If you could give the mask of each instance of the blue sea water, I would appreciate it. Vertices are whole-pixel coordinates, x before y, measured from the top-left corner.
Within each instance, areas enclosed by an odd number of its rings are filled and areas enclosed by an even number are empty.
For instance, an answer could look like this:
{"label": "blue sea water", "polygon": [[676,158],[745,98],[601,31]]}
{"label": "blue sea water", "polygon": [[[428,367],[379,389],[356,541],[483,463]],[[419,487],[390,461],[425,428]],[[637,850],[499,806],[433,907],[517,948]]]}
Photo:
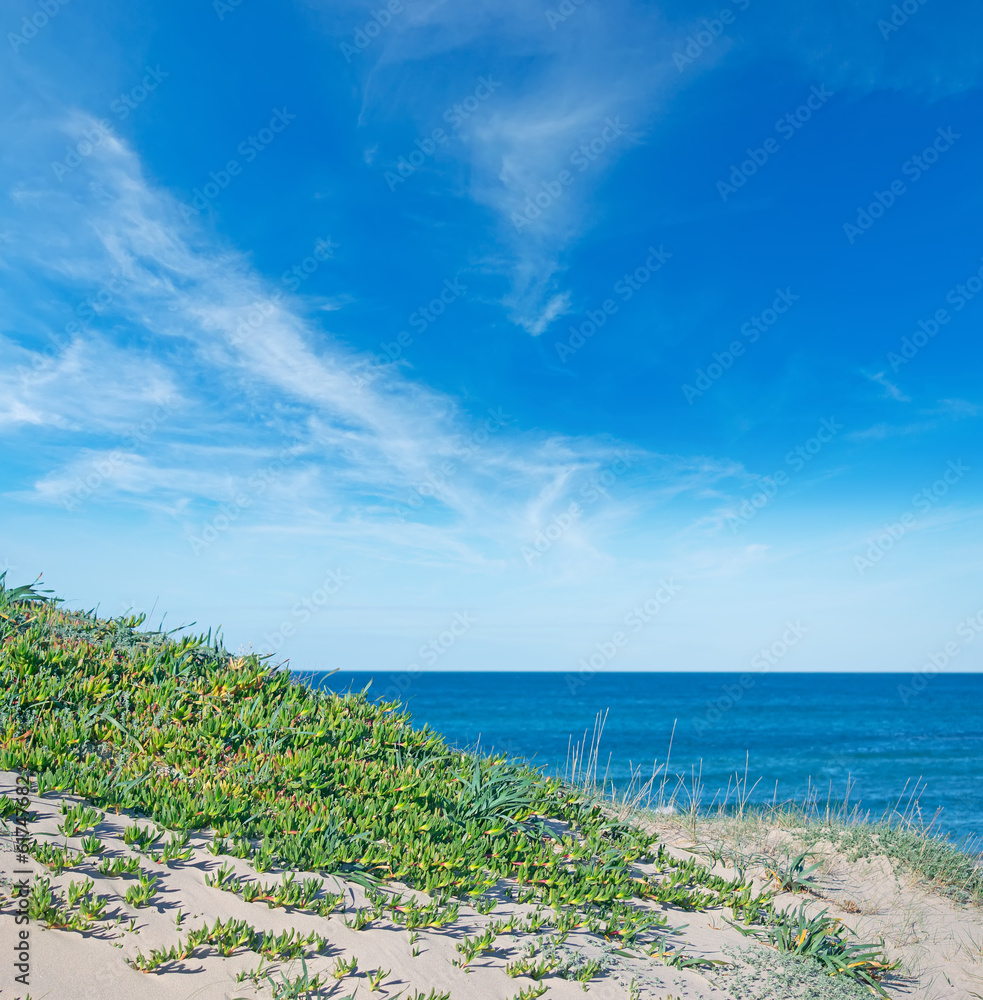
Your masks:
{"label": "blue sea water", "polygon": [[[589,678],[551,673],[403,673],[307,675],[314,683],[337,691],[360,690],[372,681],[369,699],[392,698],[398,686],[416,724],[427,723],[455,746],[502,750],[562,775],[571,741],[591,740],[598,711],[607,715],[600,746],[598,774],[624,789],[635,766],[649,779],[654,758],[664,764],[672,740],[665,797],[674,793],[685,808],[697,775],[702,783],[703,806],[721,802],[730,781],[733,805],[735,773],[743,784],[746,767],[751,803],[804,799],[811,790],[823,809],[828,798],[841,804],[851,782],[850,800],[877,818],[894,809],[904,813],[916,783],[922,818],[930,821],[940,809],[937,827],[959,839],[983,835],[983,674],[957,674],[918,678],[908,674],[765,674],[601,673]],[[664,770],[656,781],[657,798]]]}

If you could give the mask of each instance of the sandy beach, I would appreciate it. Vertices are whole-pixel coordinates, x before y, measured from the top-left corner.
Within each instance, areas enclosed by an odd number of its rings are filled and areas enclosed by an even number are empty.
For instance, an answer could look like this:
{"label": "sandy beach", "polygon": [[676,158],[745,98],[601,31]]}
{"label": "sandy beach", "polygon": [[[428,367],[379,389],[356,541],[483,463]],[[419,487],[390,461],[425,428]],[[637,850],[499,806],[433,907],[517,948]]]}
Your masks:
{"label": "sandy beach", "polygon": [[[192,1000],[225,1000],[279,996],[381,997],[446,995],[487,1000],[538,995],[574,1000],[584,989],[569,972],[588,959],[601,964],[587,989],[600,1000],[637,997],[739,1000],[749,997],[870,995],[866,988],[828,979],[815,970],[814,985],[840,992],[803,993],[780,977],[777,951],[752,944],[727,921],[731,915],[721,907],[693,913],[669,905],[666,953],[683,952],[687,962],[721,962],[727,965],[681,968],[582,931],[573,931],[554,952],[560,965],[540,979],[506,974],[506,967],[531,952],[550,954],[548,927],[533,931],[537,907],[507,900],[504,880],[489,895],[499,903],[485,916],[465,904],[450,926],[412,931],[384,915],[355,930],[356,914],[372,910],[364,886],[333,877],[323,879],[325,891],[344,895],[337,912],[325,918],[298,908],[245,902],[239,894],[206,884],[221,869],[245,883],[281,884],[285,874],[322,880],[311,873],[257,872],[245,860],[210,853],[208,836],[192,834],[188,859],[163,863],[123,840],[127,827],[156,828],[145,820],[109,810],[94,828],[103,850],[56,876],[33,860],[31,883],[47,877],[56,897],[65,897],[71,884],[91,880],[90,897],[106,899],[103,915],[84,930],[50,929],[31,921],[29,990],[13,981],[12,949],[18,933],[8,884],[2,917],[4,996],[82,1000]],[[882,980],[887,996],[970,1000],[983,990],[983,916],[978,909],[961,907],[895,873],[885,859],[852,862],[821,843],[813,849],[823,863],[815,892],[781,895],[781,904],[816,911],[827,908],[866,940],[884,939],[886,956],[902,965]],[[199,945],[192,954],[143,972],[133,966],[157,949],[169,949],[195,930],[220,922],[242,921],[263,935],[320,935],[325,943],[304,948],[305,958],[276,962],[244,946],[223,957],[215,946]],[[32,798],[31,834],[39,841],[82,852],[82,837],[65,838],[57,828],[76,798],[50,793]],[[148,905],[132,905],[124,898],[137,873],[114,878],[99,874],[99,862],[130,858],[158,879],[159,888]],[[687,832],[665,818],[657,830],[675,857],[705,860]],[[515,929],[497,934],[492,948],[466,962],[459,945],[482,934],[495,921],[511,923]],[[791,844],[790,834],[758,827],[759,853],[776,857]],[[308,993],[278,991],[275,984],[300,977],[305,973],[322,984]],[[6,840],[3,875],[23,869]],[[0,794],[14,795],[16,774],[0,775]],[[759,863],[755,885],[764,889],[771,879]],[[734,870],[718,864],[714,872],[733,878]],[[654,874],[654,865],[639,865],[639,876]],[[385,891],[416,895],[395,884]],[[708,824],[705,833],[722,832]]]}

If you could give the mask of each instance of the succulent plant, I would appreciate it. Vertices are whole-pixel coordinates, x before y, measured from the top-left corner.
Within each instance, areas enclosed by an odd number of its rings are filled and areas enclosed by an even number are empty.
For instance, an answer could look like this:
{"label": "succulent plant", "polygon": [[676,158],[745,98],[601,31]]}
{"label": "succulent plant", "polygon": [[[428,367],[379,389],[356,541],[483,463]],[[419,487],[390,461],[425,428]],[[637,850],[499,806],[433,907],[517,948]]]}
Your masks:
{"label": "succulent plant", "polygon": [[[100,823],[103,809],[128,810],[149,822],[126,829],[124,842],[162,864],[190,859],[189,830],[212,834],[211,853],[244,858],[258,874],[277,868],[318,874],[302,882],[289,875],[268,884],[235,878],[230,867],[210,876],[211,884],[269,906],[294,906],[327,916],[341,905],[342,897],[323,893],[321,878],[332,874],[372,892],[395,882],[414,890],[411,898],[369,895],[369,906],[344,917],[353,928],[384,919],[412,930],[454,924],[465,899],[490,914],[490,888],[509,885],[512,899],[541,907],[530,919],[506,925],[519,934],[553,930],[558,941],[576,926],[622,947],[659,948],[666,921],[660,903],[693,910],[727,906],[752,932],[781,948],[798,926],[774,911],[770,892],[758,893],[744,877],[724,878],[696,861],[675,859],[650,833],[610,819],[585,790],[496,754],[462,753],[427,727],[416,728],[399,702],[370,702],[365,692],[340,694],[312,687],[255,655],[232,656],[215,636],[140,631],[140,616],[102,620],[93,613],[68,612],[33,588],[7,589],[0,573],[0,769],[33,773],[39,794],[58,789],[84,801],[65,808],[60,830],[66,838],[87,833]],[[263,936],[241,921],[193,931],[182,945],[135,961],[138,967],[166,963],[206,945],[226,955],[243,946],[271,958],[296,958],[323,939]],[[842,943],[804,951],[828,968],[873,986],[887,967],[879,948]],[[57,927],[84,920],[38,879],[31,902],[35,918]],[[31,853],[55,872],[79,863],[84,856],[35,843]],[[157,879],[141,871],[125,894],[130,905],[146,906],[156,895]],[[555,960],[528,958],[510,966],[516,975],[547,976]],[[134,857],[100,861],[102,875],[137,874]],[[463,962],[493,946],[494,928],[460,948]],[[796,861],[787,877],[802,889],[810,871]],[[545,817],[567,824],[559,839],[542,822]],[[656,874],[639,878],[636,863],[651,860]],[[89,836],[82,850],[98,852],[98,837]],[[98,909],[98,903],[82,893],[77,905]]]}

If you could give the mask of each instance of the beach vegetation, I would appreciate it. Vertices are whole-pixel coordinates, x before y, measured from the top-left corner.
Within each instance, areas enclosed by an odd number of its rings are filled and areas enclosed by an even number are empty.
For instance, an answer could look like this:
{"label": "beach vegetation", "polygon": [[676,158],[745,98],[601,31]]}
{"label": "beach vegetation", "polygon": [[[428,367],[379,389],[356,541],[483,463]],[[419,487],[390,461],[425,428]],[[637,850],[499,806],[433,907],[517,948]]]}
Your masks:
{"label": "beach vegetation", "polygon": [[[668,907],[697,912],[727,906],[749,936],[872,986],[889,967],[877,946],[846,943],[846,929],[829,918],[785,913],[774,906],[775,885],[759,892],[741,871],[731,878],[714,873],[695,857],[682,860],[624,809],[613,815],[590,789],[494,753],[486,755],[454,748],[427,726],[416,727],[399,701],[369,701],[366,691],[339,693],[305,684],[259,655],[228,653],[219,636],[143,630],[143,616],[102,619],[93,612],[69,612],[37,589],[6,590],[0,574],[0,768],[33,774],[39,794],[58,793],[84,800],[66,810],[60,830],[66,838],[80,837],[100,823],[103,810],[125,811],[143,821],[124,830],[124,843],[162,865],[191,858],[190,831],[210,841],[213,855],[245,859],[257,874],[282,868],[280,882],[245,881],[226,863],[205,882],[249,901],[330,914],[344,898],[322,893],[322,878],[332,876],[363,887],[367,903],[342,917],[351,930],[388,920],[408,931],[452,925],[465,901],[491,909],[498,895],[536,908],[522,920],[510,918],[461,942],[462,965],[493,949],[496,934],[556,932],[555,948],[574,928],[622,954],[644,950],[679,968],[690,961],[665,945]],[[318,935],[265,935],[241,920],[220,921],[187,933],[177,944],[133,959],[134,967],[151,972],[207,947],[226,957],[242,947],[277,960],[294,960],[326,946]],[[36,919],[56,927],[83,915],[55,898],[48,883],[36,881],[32,905]],[[546,951],[507,963],[507,974],[540,980],[562,969],[559,957]],[[159,878],[141,871],[124,896],[131,906],[146,907],[157,895]],[[63,869],[71,856],[35,844],[34,853]],[[794,866],[784,873],[804,886],[812,870]],[[387,891],[396,883],[410,890],[410,897]],[[113,861],[105,873],[130,874]],[[408,1000],[440,1000],[434,991]],[[90,836],[82,847],[98,854]],[[295,870],[318,876],[298,880]]]}
{"label": "beach vegetation", "polygon": [[82,833],[86,833],[96,827],[102,818],[102,814],[97,810],[84,804],[69,805],[62,802],[61,811],[64,816],[63,822],[58,825],[58,830],[66,837],[74,837]]}
{"label": "beach vegetation", "polygon": [[818,887],[812,875],[823,867],[820,862],[815,863],[807,867],[805,862],[810,852],[801,852],[795,858],[787,860],[783,863],[779,861],[772,861],[770,866],[766,868],[767,875],[772,878],[779,892],[816,892]]}
{"label": "beach vegetation", "polygon": [[861,981],[851,977],[822,975],[817,977],[815,962],[810,958],[757,945],[752,945],[746,948],[726,948],[726,953],[733,963],[732,968],[717,982],[736,1000],[760,1000],[764,998],[779,997],[797,1000],[870,1000],[873,990]]}
{"label": "beach vegetation", "polygon": [[828,839],[851,860],[885,857],[896,865],[900,871],[916,876],[937,892],[965,904],[983,905],[983,866],[980,861],[979,845],[974,843],[954,843],[940,831],[919,829],[918,824],[881,822],[871,823],[849,823],[831,827],[814,827],[806,831],[806,840]]}
{"label": "beach vegetation", "polygon": [[104,918],[108,899],[92,894],[94,884],[90,878],[79,882],[71,881],[67,889],[67,897],[52,889],[49,876],[35,878],[28,895],[28,915],[30,919],[46,925],[51,928],[86,932],[91,930],[94,922]]}
{"label": "beach vegetation", "polygon": [[[961,904],[983,906],[983,844],[969,837],[955,842],[939,828],[939,814],[923,819],[919,802],[920,782],[909,783],[893,806],[876,816],[851,800],[852,785],[849,781],[841,801],[833,800],[831,789],[824,801],[812,786],[801,801],[781,802],[756,807],[740,804],[734,809],[721,804],[714,810],[692,811],[684,816],[694,851],[715,862],[732,866],[741,872],[759,864],[772,873],[780,885],[795,884],[795,876],[813,879],[821,864],[812,865],[807,872],[789,870],[820,849],[824,854],[836,852],[850,861],[885,858],[898,873],[915,878],[926,887]],[[799,844],[805,853],[789,862],[789,855],[762,854],[757,846],[775,831],[780,831]]]}
{"label": "beach vegetation", "polygon": [[326,948],[327,941],[314,931],[305,936],[293,930],[285,931],[278,935],[258,931],[244,920],[230,919],[224,922],[219,918],[212,927],[205,926],[189,932],[183,940],[167,948],[153,949],[146,957],[140,951],[129,963],[142,972],[158,972],[163,966],[190,958],[199,950],[213,949],[220,955],[227,958],[240,949],[252,951],[277,961],[302,958],[309,947],[316,953]]}
{"label": "beach vegetation", "polygon": [[547,984],[539,984],[537,985],[532,985],[521,990],[510,999],[512,1000],[534,1000],[546,993],[549,988]]}
{"label": "beach vegetation", "polygon": [[829,917],[827,908],[815,914],[809,912],[806,903],[802,903],[796,911],[775,911],[768,926],[761,928],[736,927],[744,934],[769,944],[780,952],[810,958],[820,963],[830,976],[848,976],[859,980],[883,996],[888,996],[878,981],[884,973],[897,967],[896,963],[885,962],[883,958],[883,946],[847,942],[850,932],[839,918]]}
{"label": "beach vegetation", "polygon": [[67,891],[68,901],[70,907],[76,906],[80,899],[89,893],[94,886],[93,880],[86,878],[82,882],[70,881]]}
{"label": "beach vegetation", "polygon": [[127,874],[134,874],[140,870],[139,859],[132,857],[119,857],[111,859],[109,858],[104,858],[97,867],[98,873],[105,877],[121,877]]}
{"label": "beach vegetation", "polygon": [[272,974],[267,972],[265,979],[271,985],[273,1000],[303,1000],[318,995],[325,983],[320,975],[311,976],[307,967],[306,960],[301,958],[302,973],[290,978],[282,970],[278,970],[280,977],[279,981],[273,978]]}
{"label": "beach vegetation", "polygon": [[151,859],[158,864],[169,864],[173,861],[186,861],[192,857],[193,851],[188,842],[188,834],[186,832],[173,834],[167,843],[163,845],[161,850],[150,855]]}
{"label": "beach vegetation", "polygon": [[508,963],[505,972],[514,979],[520,976],[531,978],[538,981],[544,978],[557,969],[560,964],[555,957],[542,959],[538,961],[532,958],[524,958]]}
{"label": "beach vegetation", "polygon": [[106,849],[99,837],[92,835],[82,839],[81,844],[82,850],[86,856],[98,856]]}
{"label": "beach vegetation", "polygon": [[157,893],[158,879],[156,875],[149,876],[141,870],[137,883],[131,885],[126,889],[125,898],[126,902],[134,907],[139,908],[149,905]]}
{"label": "beach vegetation", "polygon": [[391,970],[385,970],[381,968],[366,973],[370,986],[370,990],[373,992],[379,991],[382,984],[391,973]]}
{"label": "beach vegetation", "polygon": [[458,964],[464,969],[474,958],[486,952],[492,952],[496,950],[497,933],[494,927],[488,927],[482,934],[471,937],[465,936],[455,947],[457,951],[461,953],[463,957]]}
{"label": "beach vegetation", "polygon": [[65,848],[41,842],[35,840],[30,847],[30,853],[35,859],[50,869],[53,875],[60,875],[64,869],[77,867],[85,861],[86,856],[85,852],[72,852]]}
{"label": "beach vegetation", "polygon": [[125,829],[123,835],[124,843],[136,850],[146,852],[160,837],[161,831],[155,831],[148,827],[142,827],[136,825]]}
{"label": "beach vegetation", "polygon": [[356,974],[358,966],[357,957],[353,956],[347,960],[337,958],[331,973],[335,979],[339,980]]}

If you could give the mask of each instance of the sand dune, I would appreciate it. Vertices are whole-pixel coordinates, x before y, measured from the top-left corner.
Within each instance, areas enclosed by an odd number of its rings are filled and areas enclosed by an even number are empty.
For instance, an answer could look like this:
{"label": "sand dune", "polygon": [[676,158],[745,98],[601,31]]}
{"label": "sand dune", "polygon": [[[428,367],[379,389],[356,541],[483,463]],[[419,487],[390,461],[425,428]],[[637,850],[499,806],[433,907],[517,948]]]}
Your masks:
{"label": "sand dune", "polygon": [[[504,882],[494,891],[500,902],[485,916],[464,905],[452,926],[413,931],[384,917],[355,930],[355,914],[370,909],[363,886],[331,877],[323,878],[325,892],[344,893],[344,903],[330,916],[243,900],[238,894],[205,884],[220,868],[245,882],[281,883],[285,872],[258,873],[243,859],[211,854],[207,835],[191,835],[189,859],[156,863],[149,852],[124,843],[124,830],[135,825],[154,827],[148,820],[109,811],[94,830],[105,849],[56,876],[33,860],[34,884],[47,876],[57,898],[67,895],[70,884],[92,879],[89,897],[105,897],[105,912],[84,931],[30,925],[30,988],[14,982],[13,944],[20,928],[15,925],[9,880],[19,865],[9,836],[4,843],[5,908],[0,921],[3,945],[3,997],[60,998],[67,1000],[226,1000],[277,996],[274,985],[306,974],[323,982],[310,996],[381,998],[445,995],[476,1000],[502,1000],[545,987],[544,996],[563,1000],[583,995],[584,985],[555,971],[540,982],[528,976],[509,977],[505,968],[536,946],[538,961],[549,942],[528,927],[497,935],[493,949],[466,962],[458,946],[496,921],[528,922],[537,909],[505,899]],[[966,909],[898,878],[884,860],[851,863],[827,850],[820,899],[804,894],[782,896],[789,906],[829,907],[867,940],[884,936],[888,956],[906,966],[883,981],[889,996],[969,1000],[983,990],[983,919],[978,909]],[[737,999],[808,994],[772,978],[767,965],[777,953],[751,943],[730,924],[722,908],[696,913],[668,907],[669,925],[680,929],[666,938],[669,956],[678,948],[688,959],[727,962],[717,967],[678,968],[580,931],[572,932],[555,955],[570,977],[586,959],[601,962],[602,972],[588,984],[589,994],[599,1000],[637,997]],[[242,921],[265,936],[291,932],[320,935],[327,943],[306,947],[304,960],[272,962],[245,946],[226,956],[204,943],[190,955],[144,973],[129,963],[180,943],[194,929],[214,926],[216,921]],[[35,815],[30,832],[40,842],[81,850],[81,837],[66,838],[57,831],[62,808],[80,800],[50,793],[32,798]],[[158,877],[158,890],[147,905],[133,906],[124,897],[139,875],[108,877],[97,870],[100,860],[135,858],[141,870]],[[675,856],[692,858],[692,834],[660,823],[659,831]],[[813,994],[830,997],[870,995],[863,987],[815,975],[816,986],[838,991]],[[12,794],[16,775],[2,774],[2,792]],[[355,968],[342,972],[338,964],[355,959]],[[763,887],[768,878],[762,869],[757,882]],[[733,870],[717,865],[718,873],[733,875]],[[770,847],[782,837],[772,833]],[[642,865],[639,875],[655,871]],[[739,954],[750,960],[733,964]]]}

